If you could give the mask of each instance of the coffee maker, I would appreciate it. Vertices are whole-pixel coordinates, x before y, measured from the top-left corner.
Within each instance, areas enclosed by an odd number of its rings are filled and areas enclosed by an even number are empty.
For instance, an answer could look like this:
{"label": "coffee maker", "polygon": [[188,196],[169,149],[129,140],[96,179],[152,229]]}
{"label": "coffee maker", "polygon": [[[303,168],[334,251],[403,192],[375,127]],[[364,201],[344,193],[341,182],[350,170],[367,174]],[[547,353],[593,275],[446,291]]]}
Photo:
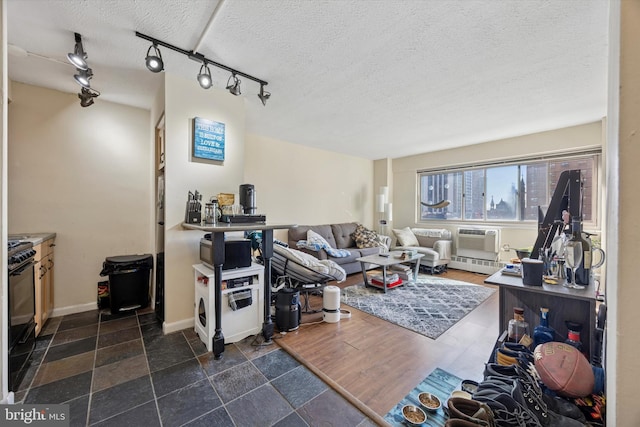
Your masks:
{"label": "coffee maker", "polygon": [[256,200],[255,190],[254,185],[250,184],[243,184],[239,186],[239,194],[240,204],[243,208],[243,213],[245,214],[252,215],[257,213]]}

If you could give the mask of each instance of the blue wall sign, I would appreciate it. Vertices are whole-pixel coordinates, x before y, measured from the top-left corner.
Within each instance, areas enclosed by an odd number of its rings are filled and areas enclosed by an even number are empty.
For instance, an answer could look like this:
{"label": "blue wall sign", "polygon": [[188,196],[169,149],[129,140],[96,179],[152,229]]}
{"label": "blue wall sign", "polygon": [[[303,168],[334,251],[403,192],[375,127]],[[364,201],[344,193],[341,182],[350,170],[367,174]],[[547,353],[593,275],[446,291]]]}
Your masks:
{"label": "blue wall sign", "polygon": [[225,155],[225,124],[196,117],[193,121],[193,157],[211,160],[224,161]]}

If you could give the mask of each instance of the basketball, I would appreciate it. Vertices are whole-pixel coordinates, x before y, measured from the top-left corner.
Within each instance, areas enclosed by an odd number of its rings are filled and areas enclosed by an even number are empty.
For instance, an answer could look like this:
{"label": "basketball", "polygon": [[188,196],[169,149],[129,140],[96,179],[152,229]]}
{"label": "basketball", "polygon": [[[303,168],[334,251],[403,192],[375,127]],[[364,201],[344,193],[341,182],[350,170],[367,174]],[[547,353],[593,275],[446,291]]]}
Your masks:
{"label": "basketball", "polygon": [[574,347],[568,344],[557,342],[548,342],[537,346],[534,351],[535,367],[542,381],[549,389],[554,391],[559,395],[572,398],[583,397],[591,394],[593,390],[595,380],[591,365],[584,355]]}

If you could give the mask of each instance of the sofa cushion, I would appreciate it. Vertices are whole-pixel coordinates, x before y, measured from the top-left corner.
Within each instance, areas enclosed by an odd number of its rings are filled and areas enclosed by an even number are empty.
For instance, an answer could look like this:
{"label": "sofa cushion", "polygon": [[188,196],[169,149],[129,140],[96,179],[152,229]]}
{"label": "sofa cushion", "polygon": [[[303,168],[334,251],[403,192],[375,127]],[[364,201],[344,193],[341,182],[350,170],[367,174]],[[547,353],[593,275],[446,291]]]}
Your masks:
{"label": "sofa cushion", "polygon": [[435,242],[439,240],[439,238],[431,237],[420,235],[416,235],[416,237],[420,246],[432,248],[435,243]]}
{"label": "sofa cushion", "polygon": [[361,248],[356,251],[360,253],[359,257],[363,257],[365,256],[377,254],[381,252],[381,247],[373,247],[369,248]]}
{"label": "sofa cushion", "polygon": [[409,227],[406,227],[402,229],[394,229],[392,230],[397,239],[400,246],[421,246],[418,240],[414,234]]}
{"label": "sofa cushion", "polygon": [[355,262],[357,258],[361,257],[361,255],[360,250],[353,248],[349,250],[349,255],[345,257],[338,257],[328,256],[327,259],[331,260],[339,264],[340,265]]}
{"label": "sofa cushion", "polygon": [[307,240],[302,240],[298,241],[297,246],[300,247],[304,247],[308,249],[319,251],[323,249],[331,256],[340,258],[349,256],[350,252],[345,249],[337,249],[333,247],[321,236],[317,233],[310,229],[307,233]]}
{"label": "sofa cushion", "polygon": [[328,225],[317,225],[313,226],[299,226],[294,228],[290,228],[288,232],[289,244],[291,246],[295,246],[298,241],[307,239],[307,234],[308,230],[312,230],[324,238],[328,242],[330,246],[335,248],[339,248],[336,243],[332,230],[332,226]]}
{"label": "sofa cushion", "polygon": [[433,247],[436,241],[443,240],[451,240],[451,231],[444,229],[435,229],[415,228],[411,228],[411,230],[416,237],[418,241],[420,246],[428,247],[429,248]]}
{"label": "sofa cushion", "polygon": [[376,232],[367,228],[360,224],[358,224],[352,236],[358,248],[363,248],[380,247],[381,243]]}
{"label": "sofa cushion", "polygon": [[419,246],[403,246],[401,250],[414,250],[421,254],[425,255],[421,260],[421,264],[424,260],[432,263],[438,261],[440,257],[438,252],[430,248]]}
{"label": "sofa cushion", "polygon": [[358,224],[354,222],[350,223],[345,223],[333,224],[330,226],[332,230],[332,234],[335,240],[334,241],[336,245],[335,247],[339,249],[344,249],[356,247],[356,243],[355,242],[351,235],[355,231]]}
{"label": "sofa cushion", "polygon": [[327,240],[319,234],[310,228],[307,232],[307,239],[306,239],[308,243],[317,245],[321,248],[331,247],[331,246]]}

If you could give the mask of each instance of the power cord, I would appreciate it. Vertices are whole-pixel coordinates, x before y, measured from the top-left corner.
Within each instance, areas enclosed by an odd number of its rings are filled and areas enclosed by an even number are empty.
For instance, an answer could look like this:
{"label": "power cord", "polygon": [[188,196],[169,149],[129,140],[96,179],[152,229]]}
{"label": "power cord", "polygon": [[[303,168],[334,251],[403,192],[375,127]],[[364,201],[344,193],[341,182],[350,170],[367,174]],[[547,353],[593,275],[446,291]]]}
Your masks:
{"label": "power cord", "polygon": [[[272,340],[268,342],[264,341],[264,337],[260,334],[258,334],[254,336],[254,340],[252,341],[251,346],[256,347],[254,351],[258,351],[263,347],[267,347],[273,344],[274,339],[280,339],[280,337],[272,337]],[[258,343],[259,339],[260,337],[260,343],[259,341]]]}
{"label": "power cord", "polygon": [[324,319],[319,321],[313,322],[302,323],[298,326],[302,326],[311,325],[325,323]]}

